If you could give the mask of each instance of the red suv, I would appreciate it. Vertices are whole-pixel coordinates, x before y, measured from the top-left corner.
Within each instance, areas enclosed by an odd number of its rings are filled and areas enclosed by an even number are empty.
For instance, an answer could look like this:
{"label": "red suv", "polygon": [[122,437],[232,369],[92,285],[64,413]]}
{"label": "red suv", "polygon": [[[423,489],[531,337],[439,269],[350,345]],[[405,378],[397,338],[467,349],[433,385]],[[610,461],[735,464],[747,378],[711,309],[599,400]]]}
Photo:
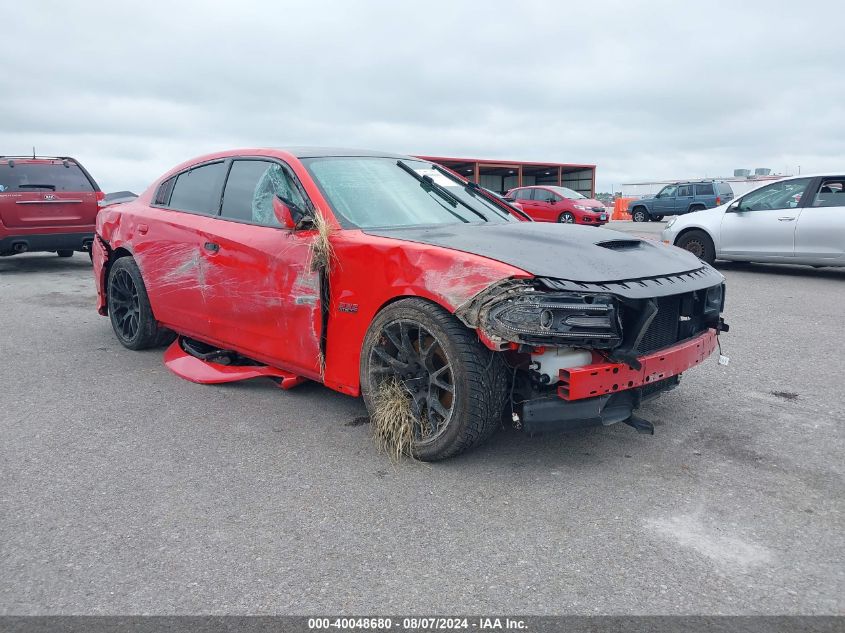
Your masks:
{"label": "red suv", "polygon": [[61,257],[71,257],[74,251],[90,251],[99,201],[103,199],[103,195],[93,178],[77,161],[69,157],[21,157],[1,156],[0,161],[0,256],[12,255],[30,251],[54,251]]}
{"label": "red suv", "polygon": [[600,201],[586,197],[579,193],[566,187],[554,186],[529,186],[509,190],[505,196],[507,200],[519,203],[526,214],[536,221],[545,222],[573,223],[591,225],[604,225],[608,220],[608,214]]}

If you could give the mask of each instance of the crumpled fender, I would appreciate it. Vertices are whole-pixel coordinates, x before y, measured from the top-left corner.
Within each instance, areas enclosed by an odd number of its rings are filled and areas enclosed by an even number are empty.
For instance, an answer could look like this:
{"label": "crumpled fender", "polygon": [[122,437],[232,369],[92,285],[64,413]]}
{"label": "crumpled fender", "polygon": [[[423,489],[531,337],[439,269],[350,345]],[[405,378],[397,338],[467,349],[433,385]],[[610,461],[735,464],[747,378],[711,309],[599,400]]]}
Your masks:
{"label": "crumpled fender", "polygon": [[434,246],[369,235],[353,230],[336,233],[332,240],[335,253],[335,262],[330,279],[331,299],[327,337],[325,384],[353,396],[359,394],[359,368],[362,344],[368,328],[377,313],[387,304],[400,298],[418,297],[430,300],[452,313],[490,286],[507,278],[531,278],[530,274],[516,267],[483,257]]}

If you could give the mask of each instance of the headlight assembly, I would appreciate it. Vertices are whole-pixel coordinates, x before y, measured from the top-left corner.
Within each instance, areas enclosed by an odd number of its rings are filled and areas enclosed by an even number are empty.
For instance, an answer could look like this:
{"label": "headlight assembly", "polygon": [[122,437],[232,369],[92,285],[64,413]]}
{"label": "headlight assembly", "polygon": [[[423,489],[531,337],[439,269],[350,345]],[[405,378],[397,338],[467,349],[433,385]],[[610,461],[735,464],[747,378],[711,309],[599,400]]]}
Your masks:
{"label": "headlight assembly", "polygon": [[616,301],[611,295],[579,293],[529,293],[502,302],[491,309],[488,316],[491,327],[509,334],[509,338],[522,342],[539,344],[550,343],[609,349],[618,346],[623,338]]}
{"label": "headlight assembly", "polygon": [[679,216],[673,216],[667,223],[664,229],[668,229],[677,221],[678,217]]}

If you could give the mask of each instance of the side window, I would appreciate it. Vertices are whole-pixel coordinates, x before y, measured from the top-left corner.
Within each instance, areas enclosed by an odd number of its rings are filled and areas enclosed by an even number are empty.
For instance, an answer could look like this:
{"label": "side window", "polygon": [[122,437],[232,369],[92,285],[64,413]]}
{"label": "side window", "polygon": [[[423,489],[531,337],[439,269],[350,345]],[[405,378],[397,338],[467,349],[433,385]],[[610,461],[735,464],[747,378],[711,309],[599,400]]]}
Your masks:
{"label": "side window", "polygon": [[529,200],[531,197],[531,189],[518,189],[515,195],[515,199],[520,200]]}
{"label": "side window", "polygon": [[713,184],[709,183],[703,184],[695,184],[695,196],[711,196],[715,195],[714,190]]}
{"label": "side window", "polygon": [[810,181],[810,177],[791,180],[781,181],[758,189],[744,196],[738,204],[737,211],[750,211],[780,209],[790,209],[798,206],[805,189]]}
{"label": "side window", "polygon": [[235,160],[232,165],[226,184],[221,212],[222,217],[275,227],[280,226],[273,211],[273,198],[277,196],[291,202],[304,210],[304,200],[286,170],[277,163],[263,160]]}
{"label": "side window", "polygon": [[177,177],[171,177],[160,185],[154,200],[154,204],[164,206],[168,205],[175,181]]}
{"label": "side window", "polygon": [[692,189],[691,185],[682,185],[678,187],[676,197],[687,197],[692,196]]}
{"label": "side window", "polygon": [[219,207],[221,186],[225,173],[225,162],[219,162],[198,167],[177,175],[168,206],[173,209],[187,211],[209,215],[217,215]]}
{"label": "side window", "polygon": [[539,201],[547,202],[553,199],[553,195],[551,192],[541,189],[534,189],[534,200]]}
{"label": "side window", "polygon": [[823,180],[818,190],[815,194],[812,201],[811,206],[816,207],[845,207],[845,177],[839,177],[835,178],[827,178]]}
{"label": "side window", "polygon": [[676,196],[677,186],[673,185],[670,185],[663,188],[657,195],[663,198],[672,197]]}

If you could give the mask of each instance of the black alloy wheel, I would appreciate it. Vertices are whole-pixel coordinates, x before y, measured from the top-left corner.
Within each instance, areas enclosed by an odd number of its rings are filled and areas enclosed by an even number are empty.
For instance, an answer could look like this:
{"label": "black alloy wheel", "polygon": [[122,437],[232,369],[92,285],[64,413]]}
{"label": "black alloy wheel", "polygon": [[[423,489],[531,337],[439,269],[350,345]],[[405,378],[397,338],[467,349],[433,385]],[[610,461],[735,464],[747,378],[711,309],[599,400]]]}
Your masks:
{"label": "black alloy wheel", "polygon": [[133,341],[137,336],[140,325],[141,311],[138,290],[132,277],[126,269],[118,269],[111,277],[109,291],[109,310],[118,337],[123,341]]}
{"label": "black alloy wheel", "polygon": [[132,257],[121,257],[113,262],[109,268],[107,291],[107,307],[113,329],[120,343],[129,349],[139,350],[168,344],[174,340],[175,333],[159,325],[154,316],[140,270]]}
{"label": "black alloy wheel", "polygon": [[413,436],[417,446],[431,443],[444,432],[452,417],[454,404],[455,386],[450,362],[442,346],[434,335],[423,324],[410,320],[397,320],[382,327],[381,336],[371,350],[370,373],[377,381],[386,377],[395,377],[408,393],[416,422],[413,429]]}
{"label": "black alloy wheel", "polygon": [[387,306],[373,318],[363,343],[359,374],[363,399],[371,417],[378,408],[381,389],[388,381],[396,381],[407,396],[411,416],[410,452],[417,460],[432,461],[448,458],[481,444],[500,426],[502,411],[507,395],[508,374],[501,354],[489,350],[481,344],[476,333],[440,306],[421,298],[404,298]]}

